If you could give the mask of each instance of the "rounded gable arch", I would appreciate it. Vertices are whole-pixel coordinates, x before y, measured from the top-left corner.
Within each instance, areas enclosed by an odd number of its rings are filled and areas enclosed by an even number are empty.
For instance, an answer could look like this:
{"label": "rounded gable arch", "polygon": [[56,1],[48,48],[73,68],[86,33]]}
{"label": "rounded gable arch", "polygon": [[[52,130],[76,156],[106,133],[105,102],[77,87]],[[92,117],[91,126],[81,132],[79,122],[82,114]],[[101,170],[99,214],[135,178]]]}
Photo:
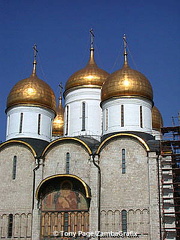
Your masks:
{"label": "rounded gable arch", "polygon": [[42,154],[42,156],[45,156],[49,150],[60,143],[67,142],[71,142],[69,141],[78,143],[82,146],[83,146],[90,156],[92,153],[92,152],[88,145],[83,141],[77,138],[69,137],[62,137],[64,138],[60,138],[51,142],[44,150]]}
{"label": "rounded gable arch", "polygon": [[107,143],[116,138],[124,137],[128,137],[133,138],[139,141],[143,146],[146,150],[146,151],[150,151],[150,149],[147,143],[140,137],[134,134],[126,133],[120,133],[113,135],[105,139],[100,145],[97,150],[96,154],[99,155],[101,151],[105,146]]}
{"label": "rounded gable arch", "polygon": [[1,144],[0,147],[0,151],[5,148],[7,147],[5,146],[13,145],[17,144],[26,146],[30,151],[35,159],[37,156],[37,155],[34,149],[31,145],[26,142],[19,140],[10,140],[8,141],[7,141]]}

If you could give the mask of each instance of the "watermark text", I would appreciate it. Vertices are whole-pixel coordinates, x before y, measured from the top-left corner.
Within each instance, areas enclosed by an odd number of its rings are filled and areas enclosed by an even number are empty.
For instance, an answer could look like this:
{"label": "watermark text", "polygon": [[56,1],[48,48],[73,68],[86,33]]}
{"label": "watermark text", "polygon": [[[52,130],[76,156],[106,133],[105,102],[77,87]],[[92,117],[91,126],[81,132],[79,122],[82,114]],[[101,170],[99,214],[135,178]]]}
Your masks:
{"label": "watermark text", "polygon": [[118,231],[116,232],[112,231],[106,232],[97,231],[91,232],[86,232],[80,231],[74,232],[56,231],[54,231],[53,234],[53,236],[60,237],[72,237],[74,238],[79,237],[94,238],[98,237],[105,238],[125,238],[123,237],[130,238],[137,238],[139,237],[137,232],[131,232],[133,231],[127,232]]}

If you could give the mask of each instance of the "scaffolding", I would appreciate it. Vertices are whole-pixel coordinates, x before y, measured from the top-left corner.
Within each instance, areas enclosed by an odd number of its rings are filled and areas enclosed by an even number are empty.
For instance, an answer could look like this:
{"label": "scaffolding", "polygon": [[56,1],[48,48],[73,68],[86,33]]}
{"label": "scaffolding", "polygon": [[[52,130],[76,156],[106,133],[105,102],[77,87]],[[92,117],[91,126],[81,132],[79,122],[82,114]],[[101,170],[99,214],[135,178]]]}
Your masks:
{"label": "scaffolding", "polygon": [[163,239],[171,239],[174,235],[176,238],[174,239],[180,240],[180,126],[174,126],[172,127],[162,127],[161,131],[163,135],[163,139],[161,142],[161,164],[162,198],[162,209],[163,235]]}

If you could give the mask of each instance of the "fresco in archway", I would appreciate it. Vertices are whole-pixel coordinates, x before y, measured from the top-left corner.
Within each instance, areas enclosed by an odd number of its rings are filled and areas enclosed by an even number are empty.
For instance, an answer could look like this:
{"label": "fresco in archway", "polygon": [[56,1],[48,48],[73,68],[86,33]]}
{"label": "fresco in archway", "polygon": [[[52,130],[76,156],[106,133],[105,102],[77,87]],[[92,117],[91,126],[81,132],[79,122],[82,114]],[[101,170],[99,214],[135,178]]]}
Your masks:
{"label": "fresco in archway", "polygon": [[46,195],[42,201],[42,211],[57,211],[82,210],[86,210],[88,209],[86,200],[82,193],[68,189],[59,189],[61,190],[51,192]]}

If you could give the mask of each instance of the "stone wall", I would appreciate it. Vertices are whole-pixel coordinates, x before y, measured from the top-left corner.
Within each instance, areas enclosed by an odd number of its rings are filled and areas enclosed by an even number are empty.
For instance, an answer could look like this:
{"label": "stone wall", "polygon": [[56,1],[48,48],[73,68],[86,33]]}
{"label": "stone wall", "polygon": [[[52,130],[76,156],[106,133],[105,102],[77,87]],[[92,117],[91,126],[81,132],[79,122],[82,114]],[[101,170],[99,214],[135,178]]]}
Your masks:
{"label": "stone wall", "polygon": [[[127,231],[132,231],[136,232],[144,239],[159,239],[159,233],[160,229],[159,222],[158,195],[158,180],[156,158],[156,154],[151,152],[151,160],[148,156],[147,150],[145,148],[137,139],[130,137],[122,137],[120,138],[114,138],[106,144],[100,153],[100,165],[102,173],[101,212],[102,217],[101,226],[104,231],[109,231],[113,229],[117,231],[122,230],[121,212],[126,209],[127,213]],[[125,149],[125,173],[122,173],[122,149]]]}
{"label": "stone wall", "polygon": [[[157,157],[155,152],[148,152],[144,144],[135,138],[130,136],[120,136],[112,139],[106,142],[94,159],[101,169],[101,231],[122,231],[122,211],[127,210],[127,231],[137,232],[140,239],[146,240],[155,239],[160,239],[159,234],[160,229],[159,222],[159,211],[158,172]],[[32,206],[33,200],[33,170],[36,166],[34,157],[31,151],[25,146],[21,144],[11,145],[3,148],[0,155],[0,167],[1,171],[0,178],[1,183],[0,196],[1,204],[0,208],[1,224],[1,238],[7,234],[8,218],[9,214],[13,214],[14,227],[13,234],[19,237],[31,238],[30,232],[32,232],[32,240],[38,240],[40,236],[41,217],[40,206],[34,195],[34,206]],[[45,154],[40,160],[40,166],[35,172],[35,191],[42,180],[55,175],[62,174],[66,174],[66,154],[70,153],[69,174],[77,176],[89,186],[91,190],[91,199],[89,212],[90,216],[89,221],[89,231],[98,231],[98,203],[99,193],[98,188],[99,184],[98,179],[98,169],[93,163],[93,159],[87,148],[77,141],[69,139],[57,142],[48,149]],[[12,179],[13,156],[17,156],[17,161],[16,178]],[[125,173],[122,173],[122,149],[125,149]],[[32,228],[30,223],[32,217]]]}
{"label": "stone wall", "polygon": [[[1,185],[0,192],[0,238],[6,238],[8,235],[9,215],[12,214],[13,222],[12,238],[16,237],[24,239],[31,239],[31,220],[32,216],[33,182],[33,169],[35,166],[35,160],[33,155],[29,148],[21,144],[15,144],[10,144],[3,148],[0,153],[0,181]],[[14,180],[13,178],[13,160],[15,155],[16,157],[16,172]]]}

